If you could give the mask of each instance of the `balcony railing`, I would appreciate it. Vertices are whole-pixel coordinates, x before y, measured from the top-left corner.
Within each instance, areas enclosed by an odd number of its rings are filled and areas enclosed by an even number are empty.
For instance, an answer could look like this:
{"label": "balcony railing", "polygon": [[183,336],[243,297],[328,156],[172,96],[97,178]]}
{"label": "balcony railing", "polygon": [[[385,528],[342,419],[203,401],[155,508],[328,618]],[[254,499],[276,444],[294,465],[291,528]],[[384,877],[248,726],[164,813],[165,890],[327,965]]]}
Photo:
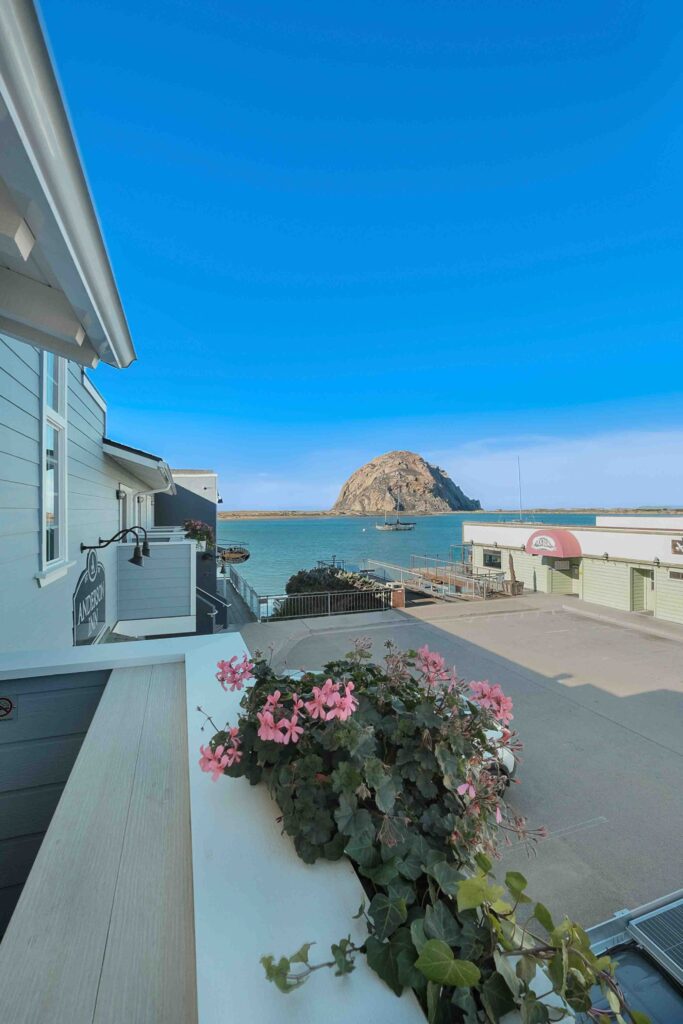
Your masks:
{"label": "balcony railing", "polygon": [[195,632],[196,622],[196,574],[195,543],[183,537],[167,544],[158,537],[150,536],[151,557],[145,557],[142,567],[129,563],[135,546],[125,543],[117,546],[117,618],[120,629],[125,629],[126,624],[144,623],[144,632],[146,636],[173,633]]}
{"label": "balcony railing", "polygon": [[285,594],[273,595],[261,595],[235,570],[231,567],[229,579],[235,590],[245,603],[258,622],[295,618],[326,616],[353,613],[389,610],[392,606],[394,587],[377,585],[374,589],[323,592],[289,595]]}

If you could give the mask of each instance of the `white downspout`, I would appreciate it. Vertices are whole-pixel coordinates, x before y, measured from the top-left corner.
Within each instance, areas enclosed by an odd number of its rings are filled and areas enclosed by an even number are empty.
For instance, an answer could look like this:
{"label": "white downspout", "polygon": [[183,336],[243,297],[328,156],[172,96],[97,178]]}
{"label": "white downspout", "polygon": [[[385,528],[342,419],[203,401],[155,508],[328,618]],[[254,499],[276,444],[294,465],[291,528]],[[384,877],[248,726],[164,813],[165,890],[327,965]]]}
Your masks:
{"label": "white downspout", "polygon": [[138,526],[142,526],[141,521],[141,508],[143,496],[152,496],[161,493],[168,493],[175,494],[175,483],[169,470],[169,481],[166,487],[162,488],[143,490],[134,493],[134,499],[136,503],[137,509],[136,517]]}

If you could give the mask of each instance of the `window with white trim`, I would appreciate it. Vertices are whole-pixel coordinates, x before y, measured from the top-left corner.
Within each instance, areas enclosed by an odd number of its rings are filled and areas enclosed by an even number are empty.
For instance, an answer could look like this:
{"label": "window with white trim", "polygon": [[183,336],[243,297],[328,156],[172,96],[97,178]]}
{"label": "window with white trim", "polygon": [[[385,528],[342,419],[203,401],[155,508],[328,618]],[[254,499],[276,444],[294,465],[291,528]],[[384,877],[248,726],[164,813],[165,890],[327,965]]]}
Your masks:
{"label": "window with white trim", "polygon": [[66,494],[67,432],[66,411],[66,360],[50,352],[43,352],[42,407],[42,469],[43,473],[42,500],[42,566],[45,570],[67,559]]}

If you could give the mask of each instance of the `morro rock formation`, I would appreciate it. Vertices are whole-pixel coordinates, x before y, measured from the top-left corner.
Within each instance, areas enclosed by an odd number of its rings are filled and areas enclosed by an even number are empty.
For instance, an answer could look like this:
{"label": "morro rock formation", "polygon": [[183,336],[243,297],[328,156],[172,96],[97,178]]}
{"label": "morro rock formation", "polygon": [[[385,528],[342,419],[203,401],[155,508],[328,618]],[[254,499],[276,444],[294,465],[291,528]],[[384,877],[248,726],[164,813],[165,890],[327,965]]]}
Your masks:
{"label": "morro rock formation", "polygon": [[477,510],[481,507],[479,501],[467,497],[443,470],[426,462],[420,455],[407,451],[394,451],[375,458],[354,472],[343,486],[332,511],[338,513],[373,514],[394,512],[398,506],[400,512],[413,513],[430,513]]}

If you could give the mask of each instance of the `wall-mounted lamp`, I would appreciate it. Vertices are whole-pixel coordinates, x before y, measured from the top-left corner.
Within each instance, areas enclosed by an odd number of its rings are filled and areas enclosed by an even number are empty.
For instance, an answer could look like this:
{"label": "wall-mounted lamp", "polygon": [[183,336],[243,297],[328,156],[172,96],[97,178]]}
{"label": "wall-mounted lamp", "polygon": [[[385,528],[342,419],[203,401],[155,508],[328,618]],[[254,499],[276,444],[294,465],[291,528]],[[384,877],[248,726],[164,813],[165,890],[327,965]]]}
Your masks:
{"label": "wall-mounted lamp", "polygon": [[609,555],[607,551],[603,555],[603,559],[606,560],[610,559],[609,558]]}
{"label": "wall-mounted lamp", "polygon": [[117,500],[121,501],[125,499],[126,497],[126,492],[122,489],[117,489],[116,492],[116,496]]}
{"label": "wall-mounted lamp", "polygon": [[527,550],[526,549],[525,543],[520,545],[520,550],[523,551]]}
{"label": "wall-mounted lamp", "polygon": [[657,567],[661,566],[660,565],[660,559],[659,557],[655,557],[654,560],[654,565]]}
{"label": "wall-mounted lamp", "polygon": [[[98,545],[87,545],[81,543],[80,548],[81,552],[88,550],[97,550],[108,547],[111,544],[122,539],[130,533],[135,536],[136,542],[133,555],[129,560],[130,563],[140,567],[144,566],[143,557],[151,557],[151,553],[147,537],[147,532],[145,528],[140,526],[125,528],[119,531],[111,538],[107,540],[100,538]],[[141,547],[138,531],[142,531],[144,538]]]}

